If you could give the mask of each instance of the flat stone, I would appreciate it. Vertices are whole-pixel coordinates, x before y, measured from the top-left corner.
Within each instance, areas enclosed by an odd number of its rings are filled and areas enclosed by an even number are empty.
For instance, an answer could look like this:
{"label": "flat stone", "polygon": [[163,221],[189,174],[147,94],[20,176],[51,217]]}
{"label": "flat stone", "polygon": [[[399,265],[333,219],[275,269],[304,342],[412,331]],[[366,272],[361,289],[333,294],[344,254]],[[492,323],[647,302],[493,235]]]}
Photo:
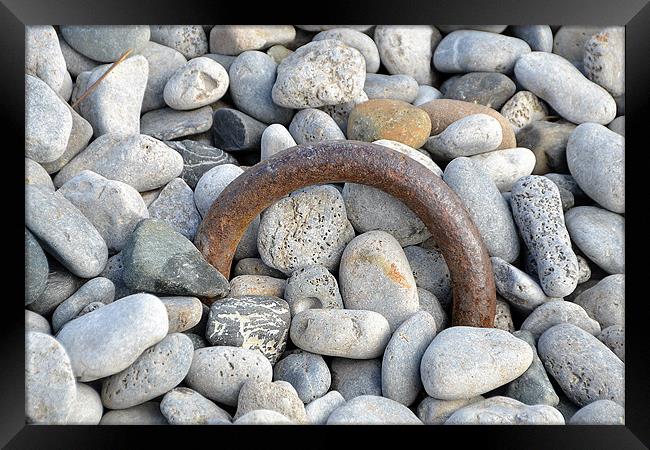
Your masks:
{"label": "flat stone", "polygon": [[476,162],[480,165],[484,172],[488,174],[499,190],[501,192],[509,192],[516,181],[520,178],[532,174],[536,161],[535,154],[527,148],[514,148],[510,149],[497,150],[486,153],[471,156],[470,159]]}
{"label": "flat stone", "polygon": [[583,407],[574,414],[568,422],[569,425],[625,425],[625,410],[622,406],[610,400],[597,400]]}
{"label": "flat stone", "polygon": [[124,267],[123,278],[126,285],[133,289],[171,295],[184,295],[213,298],[223,297],[228,291],[229,285],[225,277],[206,261],[203,256],[191,242],[160,219],[147,219],[140,222],[127,242],[123,251],[123,261]]}
{"label": "flat stone", "polygon": [[419,106],[433,100],[442,98],[443,94],[437,89],[431,86],[425,85],[420,85],[418,88],[418,93],[415,99],[412,103],[415,106]]}
{"label": "flat stone", "polygon": [[305,409],[309,423],[313,425],[325,425],[331,413],[346,402],[343,396],[337,391],[333,390],[319,398],[314,400],[305,406]]}
{"label": "flat stone", "polygon": [[602,332],[596,337],[602,342],[620,358],[625,363],[625,329],[624,325],[612,325],[602,330]]}
{"label": "flat stone", "polygon": [[[268,266],[259,258],[244,258],[237,262],[233,270],[233,276],[236,277],[242,275],[249,275],[264,276],[283,279],[286,276],[281,272]],[[286,291],[285,296],[286,298]]]}
{"label": "flat stone", "polygon": [[209,58],[201,56],[190,60],[174,72],[169,78],[163,90],[163,97],[166,104],[175,110],[190,110],[211,104],[222,98],[228,90],[229,84],[228,72],[217,62]]}
{"label": "flat stone", "polygon": [[292,319],[290,333],[291,340],[298,347],[306,351],[322,355],[335,356],[353,359],[371,359],[381,356],[390,338],[390,326],[387,320],[380,314],[373,311],[367,311],[343,309],[309,309],[296,314]]}
{"label": "flat stone", "polygon": [[496,396],[466,406],[453,413],[445,423],[445,425],[564,425],[565,421],[561,413],[550,405],[526,405],[514,399],[501,396]]}
{"label": "flat stone", "polygon": [[25,305],[31,304],[38,300],[45,290],[47,285],[48,278],[49,266],[46,256],[39,243],[30,231],[25,228]]}
{"label": "flat stone", "polygon": [[594,401],[604,399],[612,400],[620,404],[624,404],[624,363],[608,348],[594,336],[572,324],[564,323],[555,326],[547,330],[538,340],[538,349],[539,355],[547,371],[555,380],[570,400],[580,406],[584,406]]}
{"label": "flat stone", "polygon": [[148,209],[149,217],[163,220],[175,231],[179,232],[188,239],[193,240],[201,221],[201,217],[196,207],[194,200],[194,193],[182,178],[175,178],[164,187],[157,198],[151,204]]}
{"label": "flat stone", "polygon": [[27,309],[25,311],[25,332],[29,331],[38,332],[46,334],[53,334],[48,320],[39,314]]}
{"label": "flat stone", "polygon": [[289,126],[289,132],[298,145],[333,140],[345,140],[345,136],[332,117],[325,112],[318,109],[308,108],[299,111],[293,118]]}
{"label": "flat stone", "polygon": [[184,165],[182,173],[180,175],[190,188],[195,189],[198,182],[202,175],[215,166],[223,164],[229,164],[238,165],[237,161],[229,154],[218,148],[196,141],[187,139],[180,141],[165,141],[165,144],[180,153],[183,159]]}
{"label": "flat stone", "polygon": [[28,304],[27,308],[41,315],[46,316],[53,312],[56,307],[70,296],[83,284],[82,280],[70,272],[55,261],[50,261],[45,289],[39,297],[33,302]]}
{"label": "flat stone", "polygon": [[537,263],[540,284],[546,295],[553,297],[563,297],[569,294],[575,289],[579,275],[579,267],[565,224],[561,201],[557,186],[549,178],[533,175],[519,179],[513,186],[512,190],[511,205],[513,215],[520,233],[526,246]]}
{"label": "flat stone", "polygon": [[83,383],[76,383],[76,400],[66,420],[66,424],[71,425],[98,425],[101,420],[103,412],[103,407],[99,393],[95,389],[88,385]]}
{"label": "flat stone", "polygon": [[267,125],[237,110],[224,107],[214,112],[212,129],[214,145],[226,151],[233,151],[257,149],[260,148],[262,134]]}
{"label": "flat stone", "polygon": [[283,150],[297,145],[294,139],[288,130],[282,124],[272,124],[267,127],[262,134],[260,146],[261,146],[261,160],[267,159]]}
{"label": "flat stone", "polygon": [[210,425],[226,423],[230,423],[232,419],[230,414],[197,392],[184,387],[178,387],[166,393],[160,404],[161,413],[165,416],[168,422],[172,425]]}
{"label": "flat stone", "polygon": [[436,324],[433,317],[425,311],[418,311],[398,327],[395,331],[385,350],[381,366],[381,388],[383,396],[399,402],[409,407],[416,399],[422,388],[422,383],[420,377],[420,363],[423,355],[436,334]]}
{"label": "flat stone", "polygon": [[68,105],[67,105],[72,117],[72,127],[66,148],[62,155],[57,159],[51,162],[46,162],[41,164],[44,169],[50,174],[57,172],[67,164],[79,153],[86,148],[93,135],[93,129],[89,122],[80,115]]}
{"label": "flat stone", "polygon": [[593,122],[606,125],[616,117],[616,104],[613,98],[606,90],[584,77],[577,68],[564,58],[554,53],[540,52],[533,52],[522,56],[517,61],[515,68],[515,74],[518,81],[526,90],[530,91],[550,104],[557,113],[568,121],[578,124]]}
{"label": "flat stone", "polygon": [[280,298],[268,296],[246,296],[235,298],[230,297],[216,301],[211,306],[206,329],[206,338],[212,345],[241,347],[253,350],[259,350],[273,365],[277,362],[285,349],[289,332],[289,326],[291,317],[288,304]]}
{"label": "flat stone", "polygon": [[105,413],[98,425],[168,425],[167,420],[160,410],[160,404],[156,402],[147,402],[130,408],[119,410],[110,410]]}
{"label": "flat stone", "polygon": [[360,31],[348,28],[333,28],[328,30],[322,31],[314,36],[312,41],[318,41],[332,39],[340,41],[350,47],[354,48],[360,52],[364,58],[366,63],[366,73],[375,73],[379,70],[380,62],[380,58],[377,46],[371,37]]}
{"label": "flat stone", "polygon": [[548,108],[536,95],[529,91],[521,90],[509,98],[503,105],[500,110],[501,115],[505,117],[510,123],[516,133],[521,129],[531,123],[542,120],[549,115]]}
{"label": "flat stone", "polygon": [[553,52],[553,41],[554,37],[550,25],[523,25],[521,26],[510,26],[510,30],[514,36],[525,41],[530,47],[532,51],[536,51]]}
{"label": "flat stone", "polygon": [[27,423],[38,424],[63,424],[74,406],[76,395],[75,379],[69,358],[64,347],[61,343],[48,334],[32,331],[28,331],[25,336],[25,413]]}
{"label": "flat stone", "polygon": [[541,305],[534,310],[525,320],[521,325],[521,329],[530,331],[536,340],[548,329],[555,325],[562,323],[570,323],[584,330],[593,335],[598,335],[601,330],[599,323],[591,318],[580,304],[564,301],[553,301]]}
{"label": "flat stone", "polygon": [[432,397],[443,400],[454,400],[474,397],[506,384],[523,374],[533,362],[533,352],[528,344],[516,338],[506,331],[495,329],[477,328],[462,326],[454,326],[438,333],[426,350],[421,362],[421,377],[426,392]]}
{"label": "flat stone", "polygon": [[181,67],[187,62],[186,57],[182,54],[174,49],[156,42],[150,41],[145,44],[138,53],[145,57],[148,63],[149,71],[141,109],[143,113],[153,110],[157,110],[166,106],[163,95],[164,87],[171,76]]}
{"label": "flat stone", "polygon": [[101,277],[91,279],[78,289],[78,290],[59,305],[55,310],[52,316],[52,327],[54,332],[58,332],[64,325],[79,315],[82,310],[88,305],[93,302],[100,302],[104,304],[109,304],[114,300],[115,294],[115,288],[113,284],[109,279]]}
{"label": "flat stone", "polygon": [[286,381],[292,385],[303,403],[309,403],[321,397],[327,393],[330,388],[331,382],[331,376],[330,371],[322,356],[306,352],[299,352],[287,356],[276,363],[274,367],[274,380]]}
{"label": "flat stone", "polygon": [[25,27],[25,73],[37,77],[44,82],[55,92],[60,94],[64,86],[67,73],[66,62],[62,53],[57,34],[53,26],[49,25],[30,25]]}
{"label": "flat stone", "polygon": [[160,297],[167,311],[169,322],[168,333],[177,333],[189,330],[200,322],[202,315],[202,304],[198,298],[194,297]]}
{"label": "flat stone", "polygon": [[[625,274],[617,274],[608,276],[599,281],[596,285],[580,293],[574,300],[575,303],[583,308],[589,316],[600,324],[600,328],[604,329],[613,325],[625,325]],[[595,335],[601,330],[592,331],[586,330]]]}
{"label": "flat stone", "polygon": [[283,382],[270,382],[250,380],[244,383],[240,391],[238,400],[237,411],[234,417],[235,420],[252,411],[262,409],[274,411],[283,415],[293,422],[307,424],[307,418],[303,402],[301,401],[296,392],[290,385],[280,384]]}
{"label": "flat stone", "polygon": [[208,41],[203,26],[199,25],[151,25],[151,41],[158,43],[176,50],[182,54],[185,58],[192,59],[203,55],[208,52]]}
{"label": "flat stone", "polygon": [[492,108],[498,110],[515,94],[516,88],[515,83],[507,76],[500,73],[482,72],[473,72],[461,76],[445,94],[445,98],[454,99],[481,104]]}
{"label": "flat stone", "polygon": [[100,62],[112,62],[118,60],[129,48],[136,52],[150,39],[150,30],[149,25],[63,25],[59,27],[65,40],[74,49],[87,57]]}
{"label": "flat stone", "polygon": [[410,246],[403,249],[410,266],[417,286],[425,289],[432,293],[440,302],[445,307],[451,305],[452,295],[451,279],[448,267],[442,253],[434,249],[427,249],[417,246]]}
{"label": "flat stone", "polygon": [[392,424],[399,425],[418,425],[422,423],[413,412],[403,405],[390,399],[379,396],[371,395],[363,395],[351,399],[331,413],[327,421],[327,425],[387,425]]}
{"label": "flat stone", "polygon": [[364,91],[369,99],[388,99],[404,101],[411,104],[417,96],[418,90],[418,83],[412,76],[400,74],[396,75],[391,75],[375,74],[371,73],[366,75],[364,86]]}
{"label": "flat stone", "polygon": [[509,263],[498,257],[492,257],[491,260],[496,288],[498,293],[520,311],[529,313],[541,305],[557,300],[561,300],[561,298],[551,297],[547,296],[536,279]]}
{"label": "flat stone", "polygon": [[216,25],[211,29],[209,37],[209,47],[211,52],[228,55],[238,55],[243,52],[249,50],[262,50],[276,44],[286,44],[292,41],[296,35],[295,28],[291,25]]}
{"label": "flat stone", "polygon": [[569,170],[580,187],[586,194],[600,205],[609,210],[618,213],[625,213],[625,138],[617,133],[602,125],[591,123],[580,125],[574,130],[568,140],[566,148],[566,156]]}
{"label": "flat stone", "polygon": [[148,135],[161,140],[170,140],[205,132],[211,129],[213,122],[213,115],[212,108],[207,106],[189,111],[180,111],[169,108],[155,109],[144,114],[141,118],[140,129],[142,134]]}
{"label": "flat stone", "polygon": [[309,309],[331,308],[332,309],[343,309],[343,301],[339,290],[339,286],[336,279],[325,267],[318,265],[313,265],[304,267],[295,271],[287,281],[283,297],[289,305],[292,317],[302,311]]}
{"label": "flat stone", "polygon": [[374,311],[383,315],[389,321],[391,332],[419,309],[419,304],[416,285],[408,260],[397,240],[384,231],[371,231],[355,237],[348,245],[343,253],[339,270],[340,289],[344,304],[347,309]]}
{"label": "flat stone", "polygon": [[353,100],[362,91],[366,73],[366,66],[364,56],[357,50],[348,46],[337,40],[328,39],[309,43],[300,47],[296,51],[281,62],[277,70],[277,78],[272,90],[273,101],[279,106],[297,109],[341,104]]}

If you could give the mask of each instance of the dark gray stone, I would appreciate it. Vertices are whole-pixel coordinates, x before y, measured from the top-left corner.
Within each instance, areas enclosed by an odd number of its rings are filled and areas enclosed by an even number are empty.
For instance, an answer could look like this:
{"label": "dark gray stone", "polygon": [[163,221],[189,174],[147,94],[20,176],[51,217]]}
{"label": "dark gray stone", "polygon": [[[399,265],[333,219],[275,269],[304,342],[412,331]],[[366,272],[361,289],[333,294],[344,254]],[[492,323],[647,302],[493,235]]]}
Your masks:
{"label": "dark gray stone", "polygon": [[509,99],[515,94],[516,88],[515,83],[507,76],[500,73],[480,72],[473,72],[460,77],[446,93],[445,98],[453,99],[476,103],[490,107],[498,111],[505,103]]}
{"label": "dark gray stone", "polygon": [[297,352],[289,355],[277,362],[274,367],[274,381],[285,381],[289,383],[293,386],[303,403],[309,403],[321,397],[327,393],[330,387],[332,381],[330,371],[322,356],[306,352]]}
{"label": "dark gray stone", "polygon": [[333,358],[331,363],[332,381],[332,389],[337,391],[348,401],[358,396],[367,395],[382,396],[382,363],[380,359],[359,360],[343,358]]}
{"label": "dark gray stone", "polygon": [[49,265],[46,256],[38,242],[31,232],[25,228],[25,306],[38,300],[45,290],[48,281]]}
{"label": "dark gray stone", "polygon": [[259,149],[261,144],[261,136],[267,125],[237,110],[228,108],[220,108],[214,112],[212,128],[214,143],[217,147],[227,151],[237,151],[244,150]]}
{"label": "dark gray stone", "polygon": [[187,183],[190,188],[195,189],[198,182],[202,175],[217,165],[226,164],[238,165],[238,162],[231,155],[216,147],[191,140],[183,140],[181,141],[164,141],[167,145],[181,154],[184,164],[183,170],[180,176]]}
{"label": "dark gray stone", "polygon": [[202,133],[210,130],[213,124],[213,112],[211,106],[204,106],[204,107],[187,111],[180,111],[169,108],[164,108],[151,110],[143,115],[140,120],[140,133],[162,140],[170,140]]}
{"label": "dark gray stone", "polygon": [[89,304],[95,302],[100,302],[104,304],[110,303],[114,300],[115,294],[115,288],[113,284],[108,278],[98,277],[92,279],[79,288],[76,292],[58,306],[52,316],[52,327],[54,332],[58,332],[66,323],[78,316],[81,311]]}

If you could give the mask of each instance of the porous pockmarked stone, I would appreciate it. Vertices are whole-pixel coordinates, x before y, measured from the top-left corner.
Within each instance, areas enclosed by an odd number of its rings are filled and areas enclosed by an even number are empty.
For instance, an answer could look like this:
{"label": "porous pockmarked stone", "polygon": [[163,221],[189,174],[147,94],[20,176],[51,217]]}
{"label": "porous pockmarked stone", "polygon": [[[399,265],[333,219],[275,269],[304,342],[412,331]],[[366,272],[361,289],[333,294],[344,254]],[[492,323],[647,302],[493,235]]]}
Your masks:
{"label": "porous pockmarked stone", "polygon": [[287,281],[283,297],[289,305],[292,317],[305,309],[317,309],[324,308],[343,309],[343,302],[337,280],[325,267],[318,265],[312,265],[296,270]]}
{"label": "porous pockmarked stone", "polygon": [[288,129],[295,142],[300,145],[310,143],[333,140],[344,140],[345,136],[332,117],[325,112],[318,109],[310,108],[299,111],[293,118]]}
{"label": "porous pockmarked stone", "polygon": [[180,141],[165,141],[165,144],[180,153],[183,159],[184,165],[182,172],[180,176],[187,184],[191,189],[195,189],[199,180],[203,174],[217,165],[226,164],[238,165],[237,161],[229,154],[220,149],[203,143],[187,139]]}
{"label": "porous pockmarked stone", "polygon": [[509,121],[516,133],[522,128],[531,123],[536,121],[543,120],[548,114],[548,110],[546,106],[536,95],[529,91],[522,90],[513,95],[503,105],[500,110],[501,115]]}
{"label": "porous pockmarked stone", "polygon": [[464,407],[458,410],[447,419],[445,425],[526,425],[564,425],[565,421],[560,411],[548,405],[537,405],[529,406],[515,399],[501,396],[496,396]]}
{"label": "porous pockmarked stone", "polygon": [[625,329],[624,325],[612,325],[602,330],[602,332],[596,337],[602,342],[611,350],[625,363]]}
{"label": "porous pockmarked stone", "polygon": [[331,384],[331,377],[330,370],[327,365],[322,356],[306,352],[299,352],[287,356],[276,363],[274,367],[274,381],[280,380],[288,382],[293,386],[302,402],[306,404],[311,402],[321,397],[327,393]]}
{"label": "porous pockmarked stone", "polygon": [[381,396],[382,392],[382,363],[380,359],[374,359],[360,360],[344,358],[333,358],[331,363],[332,379],[332,389],[337,391],[347,400],[363,395],[370,395]]}
{"label": "porous pockmarked stone", "polygon": [[317,41],[332,39],[340,41],[349,46],[359,51],[363,56],[366,61],[366,73],[375,73],[379,70],[380,62],[380,58],[377,46],[371,37],[357,30],[346,28],[335,28],[323,31],[315,35],[312,40]]}
{"label": "porous pockmarked stone", "polygon": [[410,425],[421,425],[422,423],[413,412],[403,405],[395,401],[384,397],[371,395],[364,395],[353,398],[332,412],[327,421],[327,425],[358,425],[362,424],[385,425],[393,424]]}
{"label": "porous pockmarked stone", "polygon": [[100,302],[104,304],[110,303],[114,300],[115,294],[115,288],[113,284],[108,278],[98,277],[92,279],[79,288],[76,292],[60,304],[55,310],[51,318],[53,331],[57,332],[68,322],[78,316],[81,311],[88,305],[93,302]]}
{"label": "porous pockmarked stone", "polygon": [[410,76],[401,74],[395,75],[371,74],[367,74],[364,86],[364,91],[369,99],[390,99],[403,101],[408,103],[412,103],[416,97],[418,92],[418,85],[416,80]]}
{"label": "porous pockmarked stone", "polygon": [[161,140],[169,140],[201,133],[210,130],[213,124],[213,112],[209,105],[204,107],[187,111],[179,111],[168,107],[149,111],[141,117],[140,130],[142,134],[148,135]]}
{"label": "porous pockmarked stone", "polygon": [[160,404],[161,411],[171,425],[211,425],[231,422],[231,418],[230,414],[197,392],[185,387],[178,387],[166,393]]}
{"label": "porous pockmarked stone", "polygon": [[585,52],[585,45],[590,39],[595,34],[602,30],[602,26],[588,25],[566,25],[561,27],[554,33],[553,48],[552,53],[559,55],[566,59],[584,73],[584,69],[583,64]]}
{"label": "porous pockmarked stone", "polygon": [[[605,277],[595,285],[579,294],[574,300],[575,303],[583,308],[589,316],[598,322],[603,329],[613,325],[625,325],[625,274],[616,274]],[[590,333],[595,335],[598,333]]]}
{"label": "porous pockmarked stone", "polygon": [[296,390],[289,386],[282,384],[282,382],[274,382],[256,381],[252,380],[244,383],[240,391],[238,400],[237,411],[234,417],[236,420],[247,413],[255,410],[264,409],[278,412],[296,423],[307,423],[307,418],[304,405],[298,396]]}
{"label": "porous pockmarked stone", "polygon": [[148,209],[149,217],[163,220],[173,229],[192,241],[201,221],[201,217],[196,207],[194,200],[194,193],[192,190],[182,178],[175,178],[166,185],[161,191],[157,198],[151,204]]}
{"label": "porous pockmarked stone", "polygon": [[475,155],[469,158],[478,163],[482,168],[490,177],[496,185],[500,192],[507,192],[511,190],[513,184],[520,178],[532,174],[536,161],[535,154],[527,148],[515,148],[511,149],[496,150],[486,153]]}
{"label": "porous pockmarked stone", "polygon": [[204,55],[208,52],[208,40],[203,26],[199,25],[150,25],[151,41],[158,43],[176,50],[181,53],[184,57],[189,59]]}
{"label": "porous pockmarked stone", "polygon": [[622,96],[625,92],[625,31],[624,27],[607,27],[596,34],[592,35],[584,45],[583,70],[587,78],[606,89],[613,96]]}
{"label": "porous pockmarked stone", "polygon": [[102,62],[114,62],[129,49],[137,52],[151,37],[149,25],[62,25],[60,29],[64,39],[72,48],[91,59]]}
{"label": "porous pockmarked stone", "polygon": [[521,325],[521,329],[530,331],[536,340],[548,329],[555,325],[562,323],[570,323],[588,332],[593,335],[598,335],[601,330],[599,323],[590,317],[580,304],[566,301],[552,301],[541,305],[534,310],[525,320]]}

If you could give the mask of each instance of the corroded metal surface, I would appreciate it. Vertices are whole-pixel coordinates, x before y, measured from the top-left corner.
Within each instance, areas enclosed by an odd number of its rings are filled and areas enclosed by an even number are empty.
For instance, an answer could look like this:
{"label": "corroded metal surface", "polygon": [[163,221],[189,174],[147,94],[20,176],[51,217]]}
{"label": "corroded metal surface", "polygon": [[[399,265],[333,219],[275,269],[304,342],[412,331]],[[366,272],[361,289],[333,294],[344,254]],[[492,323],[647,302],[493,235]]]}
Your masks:
{"label": "corroded metal surface", "polygon": [[228,185],[215,201],[200,226],[195,243],[207,260],[228,278],[236,247],[249,223],[266,208],[284,196],[300,188],[319,183],[350,182],[373,186],[394,196],[406,204],[426,225],[445,258],[451,275],[453,292],[453,325],[493,327],[496,302],[495,285],[489,256],[477,229],[457,196],[443,181],[424,166],[402,153],[379,145],[356,141],[327,141],[289,148],[250,168]]}

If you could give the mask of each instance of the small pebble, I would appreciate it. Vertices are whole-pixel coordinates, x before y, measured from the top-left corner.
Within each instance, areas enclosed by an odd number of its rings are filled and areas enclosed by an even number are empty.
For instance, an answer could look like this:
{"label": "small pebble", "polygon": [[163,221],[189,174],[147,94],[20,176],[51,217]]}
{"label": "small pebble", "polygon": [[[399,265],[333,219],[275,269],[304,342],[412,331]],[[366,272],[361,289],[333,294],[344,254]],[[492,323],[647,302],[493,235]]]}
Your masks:
{"label": "small pebble", "polygon": [[178,387],[166,393],[161,402],[160,407],[161,412],[166,418],[170,425],[207,425],[220,424],[224,422],[230,423],[232,418],[227,412],[208,399],[197,392],[184,387]]}
{"label": "small pebble", "polygon": [[68,105],[68,108],[72,116],[72,127],[66,148],[63,154],[57,159],[51,162],[43,163],[41,165],[49,174],[53,174],[61,169],[77,155],[86,148],[93,134],[93,129],[89,122],[86,120]]}
{"label": "small pebble", "polygon": [[295,423],[282,414],[273,410],[261,409],[257,409],[249,412],[243,415],[233,422],[236,425],[291,425]]}
{"label": "small pebble", "polygon": [[233,278],[242,275],[249,275],[264,276],[276,278],[284,278],[285,276],[283,273],[264,264],[260,258],[244,258],[237,262],[233,270]]}
{"label": "small pebble", "polygon": [[591,319],[585,310],[579,304],[565,301],[553,301],[541,305],[534,310],[525,320],[521,325],[521,329],[530,331],[536,340],[548,329],[555,325],[562,323],[570,323],[588,332],[593,335],[598,335],[602,329],[596,320]]}
{"label": "small pebble", "polygon": [[327,394],[331,384],[331,376],[330,371],[322,356],[306,352],[291,354],[277,362],[274,367],[274,381],[282,380],[288,382],[293,386],[302,402],[306,404],[311,402]]}
{"label": "small pebble", "polygon": [[519,91],[508,99],[503,105],[500,110],[501,115],[508,120],[516,133],[526,126],[534,122],[542,120],[549,115],[547,107],[536,95],[529,91]]}
{"label": "small pebble", "polygon": [[473,72],[462,76],[445,92],[445,98],[454,99],[481,104],[492,108],[498,110],[515,94],[516,88],[515,83],[507,76],[500,73],[480,72]]}
{"label": "small pebble", "polygon": [[423,104],[427,103],[433,100],[442,98],[443,94],[437,89],[431,86],[425,85],[420,85],[418,88],[418,92],[416,97],[412,104],[415,106],[419,106]]}
{"label": "small pebble", "polygon": [[66,420],[66,424],[73,425],[99,425],[103,414],[103,407],[99,393],[95,389],[88,385],[83,383],[76,383],[76,400]]}
{"label": "small pebble", "polygon": [[622,115],[613,120],[608,126],[609,129],[619,134],[624,137],[625,137],[625,117],[626,116]]}
{"label": "small pebble", "polygon": [[308,108],[299,111],[294,117],[290,124],[288,129],[295,142],[299,145],[332,140],[345,140],[345,136],[332,117],[325,112],[318,109]]}
{"label": "small pebble", "polygon": [[602,342],[620,358],[625,363],[625,330],[624,325],[612,325],[602,330],[602,332],[596,337]]}
{"label": "small pebble", "polygon": [[364,86],[364,91],[369,99],[387,99],[398,100],[410,103],[414,101],[418,93],[418,83],[412,76],[400,74],[396,75],[385,75],[372,73],[366,75]]}
{"label": "small pebble", "polygon": [[25,305],[31,304],[37,301],[46,289],[48,279],[49,265],[45,254],[39,243],[34,236],[29,230],[25,229]]}
{"label": "small pebble", "polygon": [[258,296],[272,296],[282,298],[285,296],[285,290],[286,280],[262,275],[243,275],[234,277],[230,281],[230,288],[229,297]]}
{"label": "small pebble", "polygon": [[189,330],[200,322],[202,314],[202,304],[198,298],[192,297],[160,297],[161,302],[163,303],[167,311],[169,323],[168,333],[177,333]]}
{"label": "small pebble", "polygon": [[288,130],[282,124],[271,124],[264,131],[261,138],[261,160],[267,159],[283,150],[297,145],[294,139]]}
{"label": "small pebble", "polygon": [[339,392],[335,390],[331,390],[326,394],[319,398],[314,400],[305,406],[305,409],[309,423],[313,425],[325,425],[331,413],[345,403],[345,400]]}
{"label": "small pebble", "polygon": [[187,139],[180,141],[166,141],[165,144],[180,153],[183,159],[184,165],[182,172],[180,176],[187,184],[191,189],[195,189],[199,180],[203,174],[217,165],[228,164],[238,165],[237,161],[229,154],[220,149],[214,147],[210,145]]}
{"label": "small pebble", "polygon": [[29,309],[41,315],[46,316],[53,312],[58,305],[69,297],[83,284],[82,280],[67,270],[59,264],[50,262],[49,271],[45,288],[42,294],[33,302],[27,305]]}
{"label": "small pebble", "polygon": [[463,156],[471,156],[496,150],[502,142],[502,130],[497,120],[485,114],[474,114],[462,118],[452,123],[439,134],[428,138],[424,147],[429,151],[433,153],[449,160]]}
{"label": "small pebble", "polygon": [[625,91],[625,31],[624,27],[608,27],[593,35],[589,39],[584,45],[583,68],[586,77],[604,88],[614,97],[624,95]]}
{"label": "small pebble", "polygon": [[189,61],[174,72],[168,80],[164,87],[163,96],[165,103],[172,108],[178,110],[189,110],[198,108],[215,102],[223,97],[228,89],[229,85],[228,73],[220,64],[209,58],[203,57],[197,57]]}
{"label": "small pebble", "polygon": [[333,358],[331,363],[332,377],[332,389],[338,392],[347,400],[364,395],[370,395],[381,396],[382,392],[382,362],[378,359],[359,360],[343,358]]}
{"label": "small pebble", "polygon": [[552,53],[559,55],[566,59],[581,71],[584,71],[583,63],[585,51],[585,45],[590,38],[601,30],[603,26],[594,26],[566,25],[561,27],[554,33],[553,48]]}
{"label": "small pebble", "polygon": [[38,163],[31,159],[26,157],[25,160],[25,184],[29,184],[38,186],[46,189],[51,191],[55,191],[54,185],[51,178],[46,170]]}
{"label": "small pebble", "polygon": [[100,302],[104,304],[108,304],[112,302],[115,296],[115,287],[109,279],[101,277],[97,277],[90,280],[83,285],[78,290],[59,305],[55,309],[51,319],[53,331],[56,333],[68,322],[78,316],[83,309],[91,303],[96,302]]}
{"label": "small pebble", "polygon": [[505,301],[501,297],[497,295],[496,304],[496,309],[494,323],[494,328],[500,329],[512,333],[515,329],[509,304]]}

